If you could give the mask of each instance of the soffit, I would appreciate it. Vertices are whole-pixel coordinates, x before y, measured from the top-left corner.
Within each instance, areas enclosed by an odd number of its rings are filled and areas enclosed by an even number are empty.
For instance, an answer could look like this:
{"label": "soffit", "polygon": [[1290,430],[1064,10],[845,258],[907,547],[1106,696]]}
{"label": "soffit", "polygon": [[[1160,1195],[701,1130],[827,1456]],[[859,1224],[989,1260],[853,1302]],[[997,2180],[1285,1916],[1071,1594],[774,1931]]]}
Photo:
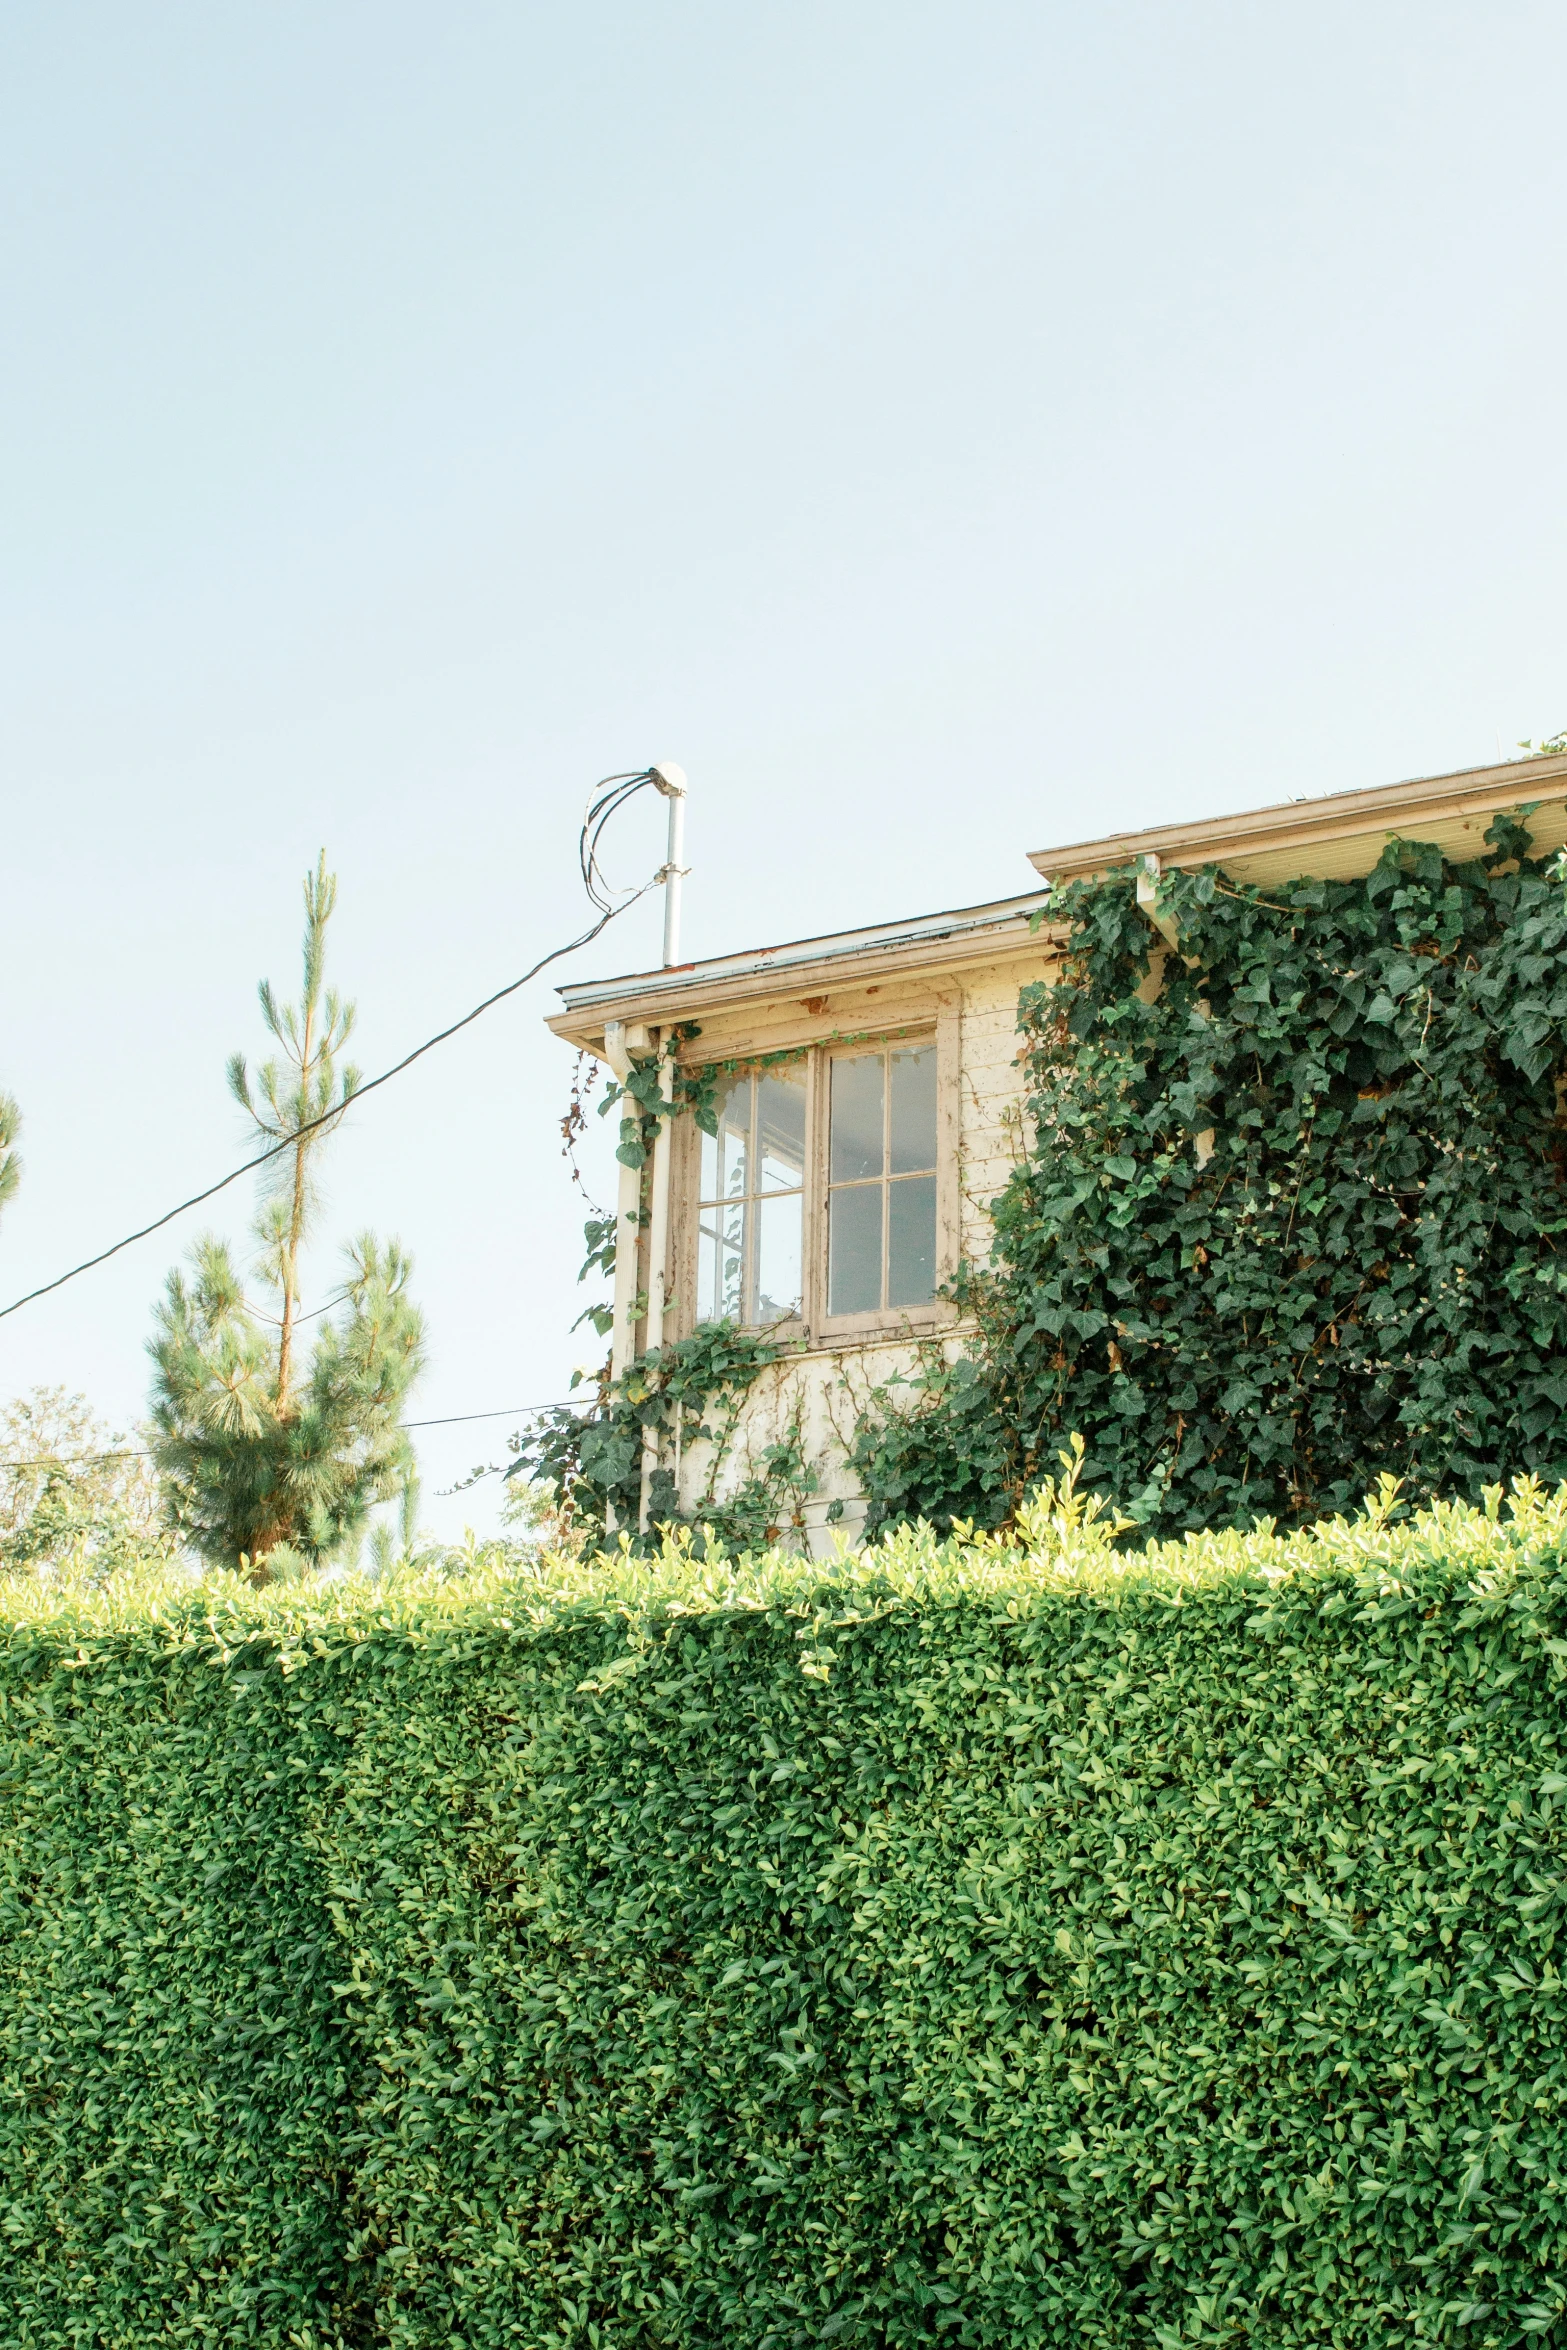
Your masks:
{"label": "soffit", "polygon": [[1554,755],[1381,787],[1290,802],[1234,815],[1148,829],[1031,853],[1030,861],[1053,885],[1154,855],[1163,866],[1181,868],[1217,863],[1234,880],[1262,887],[1305,875],[1336,879],[1358,878],[1373,869],[1389,840],[1398,837],[1433,843],[1453,862],[1486,855],[1484,832],[1496,814],[1531,801],[1543,802],[1528,824],[1537,854],[1567,845],[1567,755]]}

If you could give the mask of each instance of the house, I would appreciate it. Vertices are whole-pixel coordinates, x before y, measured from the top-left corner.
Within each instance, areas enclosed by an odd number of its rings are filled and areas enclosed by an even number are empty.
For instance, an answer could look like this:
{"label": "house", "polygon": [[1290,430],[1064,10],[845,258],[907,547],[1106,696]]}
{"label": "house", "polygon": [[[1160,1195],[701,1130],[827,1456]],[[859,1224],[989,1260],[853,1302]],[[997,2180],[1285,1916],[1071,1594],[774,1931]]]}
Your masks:
{"label": "house", "polygon": [[1553,755],[1032,852],[1039,887],[994,903],[564,988],[553,1031],[624,1075],[632,1063],[661,1055],[710,1074],[716,1139],[685,1110],[663,1124],[650,1168],[622,1173],[613,1343],[613,1369],[721,1317],[770,1332],[781,1352],[741,1397],[720,1453],[704,1442],[665,1462],[687,1513],[737,1490],[774,1446],[795,1444],[813,1470],[816,1489],[800,1502],[800,1532],[813,1549],[827,1546],[834,1525],[851,1535],[864,1508],[848,1458],[855,1423],[874,1390],[909,1374],[928,1351],[960,1352],[964,1328],[940,1292],[960,1264],[989,1254],[989,1207],[1023,1149],[1023,1080],[1017,1059],[1018,990],[1059,970],[1066,936],[1046,918],[1051,886],[1120,865],[1140,868],[1139,900],[1161,928],[1155,885],[1160,870],[1215,865],[1234,883],[1265,887],[1304,874],[1343,879],[1368,873],[1394,836],[1436,843],[1452,862],[1485,854],[1484,831],[1498,813],[1526,809],[1537,853],[1567,845],[1567,755]]}

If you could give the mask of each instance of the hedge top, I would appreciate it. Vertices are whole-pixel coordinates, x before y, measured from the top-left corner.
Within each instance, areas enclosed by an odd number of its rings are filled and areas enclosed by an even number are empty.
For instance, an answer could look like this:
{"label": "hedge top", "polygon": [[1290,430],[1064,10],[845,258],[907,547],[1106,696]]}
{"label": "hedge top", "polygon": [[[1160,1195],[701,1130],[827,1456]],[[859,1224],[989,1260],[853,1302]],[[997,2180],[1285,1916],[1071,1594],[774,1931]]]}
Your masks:
{"label": "hedge top", "polygon": [[[1482,1507],[1442,1500],[1408,1512],[1389,1477],[1354,1518],[1336,1517],[1284,1536],[1267,1524],[1121,1548],[1127,1526],[1077,1489],[1075,1463],[1059,1485],[1047,1484],[1003,1535],[961,1530],[942,1540],[925,1524],[893,1530],[879,1544],[813,1561],[777,1551],[696,1558],[689,1528],[673,1529],[656,1555],[639,1559],[626,1548],[575,1559],[555,1552],[527,1565],[501,1555],[458,1575],[407,1570],[376,1580],[361,1576],[256,1589],[219,1569],[194,1578],[161,1551],[90,1586],[57,1586],[40,1577],[0,1578],[0,1651],[81,1649],[83,1660],[117,1645],[201,1654],[214,1663],[298,1670],[315,1659],[386,1642],[444,1646],[530,1641],[587,1620],[623,1623],[629,1649],[683,1617],[766,1612],[796,1618],[802,1641],[823,1624],[969,1604],[1014,1618],[1086,1600],[1115,1609],[1179,1607],[1201,1599],[1245,1607],[1259,1625],[1288,1601],[1311,1608],[1340,1605],[1346,1579],[1373,1607],[1452,1601],[1485,1612],[1534,1604],[1567,1559],[1567,1484],[1549,1492],[1531,1478],[1487,1490]],[[829,1664],[804,1667],[825,1680]]]}

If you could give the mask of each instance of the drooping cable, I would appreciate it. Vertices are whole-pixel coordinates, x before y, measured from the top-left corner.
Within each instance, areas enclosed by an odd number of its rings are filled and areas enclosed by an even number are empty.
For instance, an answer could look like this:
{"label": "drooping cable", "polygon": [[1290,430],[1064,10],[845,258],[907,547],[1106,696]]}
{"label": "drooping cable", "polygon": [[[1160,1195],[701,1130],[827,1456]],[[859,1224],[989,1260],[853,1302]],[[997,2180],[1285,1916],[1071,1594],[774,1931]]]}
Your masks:
{"label": "drooping cable", "polygon": [[547,966],[591,943],[609,924],[660,882],[658,872],[636,889],[611,894],[597,862],[598,845],[608,821],[637,791],[652,782],[651,769],[605,779],[590,804],[579,834],[579,861],[585,889],[599,917],[584,933],[547,953],[518,978],[493,993],[467,1013],[420,1044],[392,1066],[356,1089],[350,1100],[303,1124],[282,1140],[145,1225],[0,1309],[0,1320],[61,1287],[157,1231],[288,1150],[318,1128],[341,1120],[346,1107],[381,1087],[531,981]]}
{"label": "drooping cable", "polygon": [[[530,1419],[551,1411],[591,1407],[592,1397],[575,1396],[553,1402],[399,1423],[407,1431],[500,1419]],[[94,1465],[126,1459],[151,1459],[154,1455],[146,1448],[122,1448],[110,1451],[72,1455],[51,1455],[0,1463],[0,1472],[15,1474],[31,1469],[55,1469]]]}

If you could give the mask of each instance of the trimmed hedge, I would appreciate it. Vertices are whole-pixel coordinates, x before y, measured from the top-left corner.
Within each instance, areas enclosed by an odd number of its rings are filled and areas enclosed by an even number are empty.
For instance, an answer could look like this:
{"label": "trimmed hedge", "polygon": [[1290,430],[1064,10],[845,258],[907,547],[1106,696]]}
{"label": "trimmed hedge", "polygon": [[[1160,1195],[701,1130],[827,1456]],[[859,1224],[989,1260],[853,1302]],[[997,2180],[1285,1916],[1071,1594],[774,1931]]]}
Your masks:
{"label": "trimmed hedge", "polygon": [[163,1594],[13,1620],[1,1648],[0,2343],[41,2344],[790,2345],[1510,2344],[1567,2338],[1567,2054],[1561,1948],[1567,1748],[1567,1492],[1391,1520],[1390,1505],[1289,1540],[1231,1534],[1120,1556],[1074,1503],[1029,1513],[1027,1550],[907,1534],[841,1563],[602,1561],[521,1581],[268,1597]]}
{"label": "trimmed hedge", "polygon": [[298,2341],[329,2320],[344,2275],[343,2142],[349,2121],[342,2017],[329,1989],[338,1961],[302,1800],[321,1771],[319,1719],[276,1669],[270,1642],[218,1663],[203,1632],[152,1622],[105,1634],[11,1626],[0,1659],[0,2338],[6,2345]]}

